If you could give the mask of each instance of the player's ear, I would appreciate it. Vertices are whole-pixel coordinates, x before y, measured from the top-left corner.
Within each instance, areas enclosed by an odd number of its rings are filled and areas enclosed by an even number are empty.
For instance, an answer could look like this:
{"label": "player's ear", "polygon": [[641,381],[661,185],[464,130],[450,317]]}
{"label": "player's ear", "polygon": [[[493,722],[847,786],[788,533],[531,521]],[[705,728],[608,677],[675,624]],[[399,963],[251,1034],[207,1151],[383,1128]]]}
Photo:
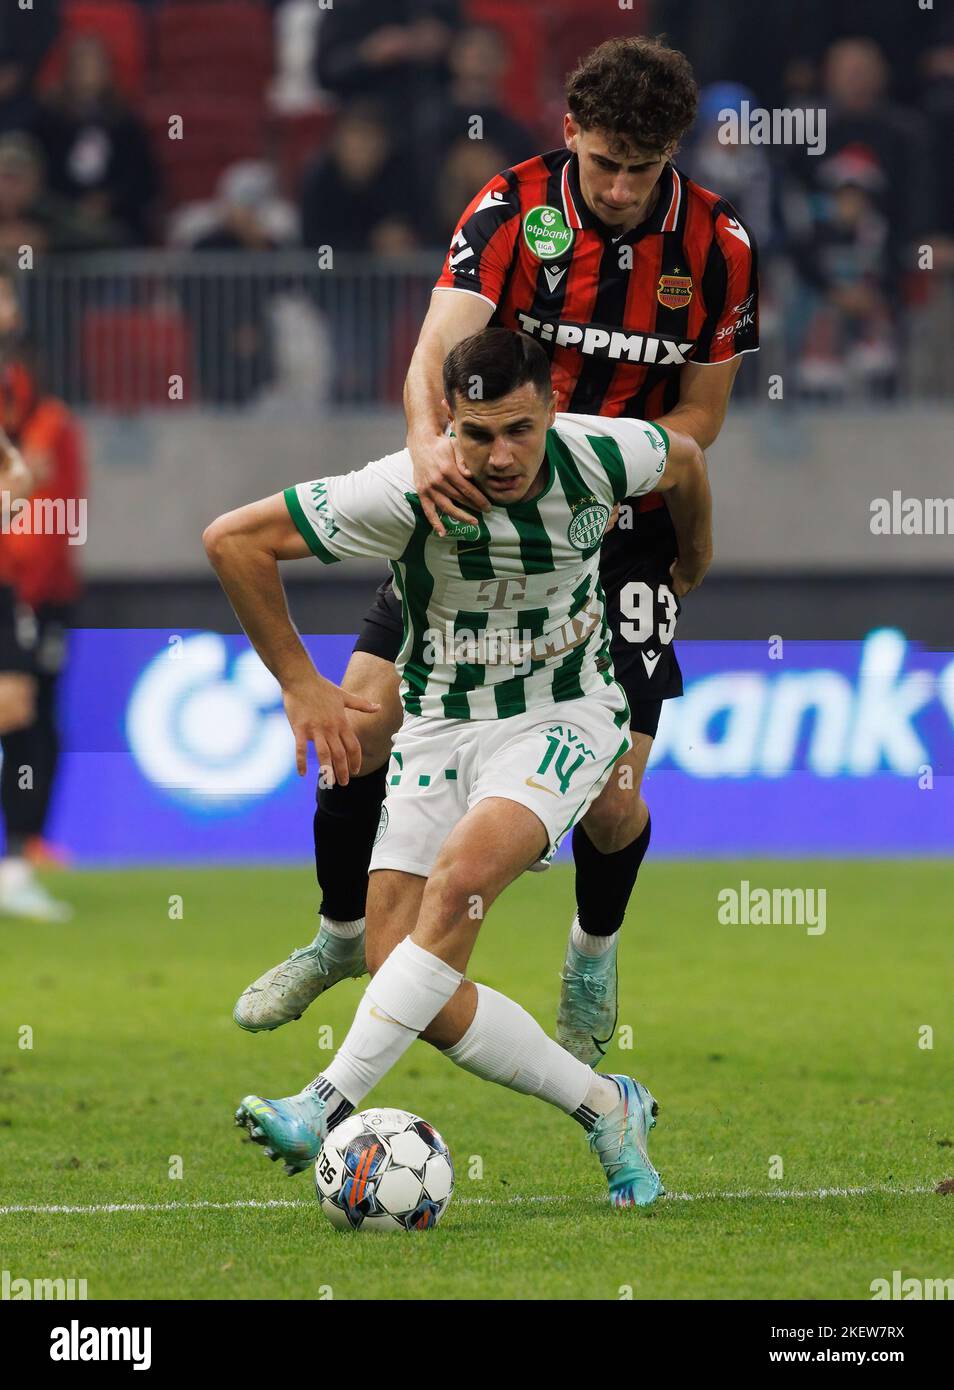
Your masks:
{"label": "player's ear", "polygon": [[558,392],[554,388],[551,394],[547,419],[547,428],[551,428],[554,424],[559,402]]}
{"label": "player's ear", "polygon": [[576,144],[580,129],[570,113],[568,111],[564,116],[564,124],[563,129],[565,144],[572,151],[576,152]]}
{"label": "player's ear", "polygon": [[448,422],[453,423],[453,411],[446,398],[442,398],[441,405],[445,413]]}

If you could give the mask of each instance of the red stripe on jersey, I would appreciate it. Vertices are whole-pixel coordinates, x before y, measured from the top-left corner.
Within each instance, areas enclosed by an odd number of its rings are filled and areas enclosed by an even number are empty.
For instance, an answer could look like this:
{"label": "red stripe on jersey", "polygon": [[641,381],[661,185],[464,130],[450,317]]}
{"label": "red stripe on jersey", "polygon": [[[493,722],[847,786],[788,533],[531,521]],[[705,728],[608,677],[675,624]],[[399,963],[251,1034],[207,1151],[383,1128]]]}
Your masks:
{"label": "red stripe on jersey", "polygon": [[[605,252],[601,241],[592,238],[574,248],[567,275],[567,284],[560,319],[572,322],[586,323],[591,320],[599,288],[601,263]],[[554,386],[559,395],[559,409],[567,409],[580,376],[587,366],[586,356],[574,348],[556,346],[553,351],[551,363],[551,374]]]}
{"label": "red stripe on jersey", "polygon": [[[625,312],[625,324],[630,325],[643,324],[655,327],[658,310],[657,289],[662,267],[663,242],[661,237],[648,237],[633,246],[633,268],[629,275]],[[648,376],[649,367],[621,363],[616,369],[607,392],[603,413],[612,416],[620,415],[627,401],[640,391]],[[636,328],[629,328],[628,332],[638,332]]]}
{"label": "red stripe on jersey", "polygon": [[683,237],[683,242],[693,279],[693,296],[689,308],[687,337],[696,339],[702,330],[710,310],[716,306],[706,305],[702,286],[703,276],[712,238],[712,218],[710,209],[705,202],[699,199],[693,199],[688,202]]}

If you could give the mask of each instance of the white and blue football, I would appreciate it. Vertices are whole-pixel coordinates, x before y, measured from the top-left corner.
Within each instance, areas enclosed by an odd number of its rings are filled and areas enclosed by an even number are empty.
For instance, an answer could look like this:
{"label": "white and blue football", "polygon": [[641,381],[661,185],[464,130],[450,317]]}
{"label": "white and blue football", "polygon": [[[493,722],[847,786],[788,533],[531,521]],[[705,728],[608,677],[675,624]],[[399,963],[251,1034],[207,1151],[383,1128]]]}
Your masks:
{"label": "white and blue football", "polygon": [[438,1223],[449,1203],[454,1185],[454,1169],[449,1149],[438,1132],[419,1116],[398,1109],[384,1108],[355,1113],[330,1132],[315,1162],[315,1189],[325,1216],[339,1229],[381,1233],[431,1229]]}

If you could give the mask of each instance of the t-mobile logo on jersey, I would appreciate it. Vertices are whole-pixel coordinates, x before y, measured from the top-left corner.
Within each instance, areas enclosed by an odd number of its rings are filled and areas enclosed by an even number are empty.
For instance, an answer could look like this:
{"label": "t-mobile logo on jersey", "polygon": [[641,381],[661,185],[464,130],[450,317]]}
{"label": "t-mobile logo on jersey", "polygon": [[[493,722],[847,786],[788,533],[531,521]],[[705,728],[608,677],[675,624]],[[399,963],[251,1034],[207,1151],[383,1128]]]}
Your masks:
{"label": "t-mobile logo on jersey", "polygon": [[693,341],[684,342],[661,336],[627,333],[598,325],[544,321],[518,310],[517,318],[523,331],[543,342],[551,342],[560,347],[574,347],[585,354],[650,365],[679,367],[686,362],[695,345]]}

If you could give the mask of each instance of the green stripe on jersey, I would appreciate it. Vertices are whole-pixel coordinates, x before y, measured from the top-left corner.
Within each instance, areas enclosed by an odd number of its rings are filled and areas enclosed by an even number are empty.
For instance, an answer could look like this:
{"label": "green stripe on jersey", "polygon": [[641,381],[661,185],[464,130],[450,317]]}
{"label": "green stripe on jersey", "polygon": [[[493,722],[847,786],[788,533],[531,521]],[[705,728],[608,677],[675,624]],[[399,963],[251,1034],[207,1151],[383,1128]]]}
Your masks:
{"label": "green stripe on jersey", "polygon": [[521,562],[527,574],[550,572],[554,567],[551,542],[535,499],[528,502],[516,504],[508,510],[508,518],[518,534]]}
{"label": "green stripe on jersey", "polygon": [[402,674],[407,687],[404,702],[407,713],[421,715],[421,700],[425,692],[431,670],[425,660],[425,644],[424,635],[428,625],[428,607],[433,592],[434,578],[428,569],[424,557],[426,543],[433,532],[416,495],[407,495],[415,514],[415,528],[399,560],[391,562],[409,627],[410,647]]}
{"label": "green stripe on jersey", "polygon": [[[486,669],[485,665],[470,663],[456,663],[455,677],[447,692],[441,698],[444,717],[448,719],[460,718],[465,719],[470,718],[469,692],[484,684]],[[481,612],[461,610],[457,614],[453,625],[455,633],[465,629],[479,635],[487,626],[490,616],[488,611]]]}
{"label": "green stripe on jersey", "polygon": [[478,514],[478,537],[473,540],[459,538],[457,542],[457,557],[461,575],[465,580],[482,580],[496,577],[489,551],[490,534],[483,516]]}
{"label": "green stripe on jersey", "polygon": [[626,496],[628,491],[625,464],[617,441],[607,436],[598,436],[586,435],[587,440],[606,472],[612,487],[614,502],[621,502]]}
{"label": "green stripe on jersey", "polygon": [[587,484],[579,470],[568,446],[555,429],[547,430],[546,443],[547,454],[553,461],[567,501],[572,508],[575,503],[593,497],[593,488]]}
{"label": "green stripe on jersey", "polygon": [[[594,633],[566,656],[555,671],[552,684],[552,697],[555,702],[582,697],[583,692],[580,677],[580,673],[589,647],[597,634]],[[573,604],[570,611],[573,617],[584,607],[589,591],[590,580],[588,575],[573,591]],[[604,619],[600,637],[605,630],[605,606]]]}
{"label": "green stripe on jersey", "polygon": [[[502,718],[526,712],[526,686],[528,681],[536,672],[545,668],[547,664],[545,657],[531,661],[528,675],[514,676],[494,686],[493,689],[497,716]],[[520,615],[521,621],[520,633],[525,633],[531,640],[542,635],[549,612],[547,608],[523,610]]]}

